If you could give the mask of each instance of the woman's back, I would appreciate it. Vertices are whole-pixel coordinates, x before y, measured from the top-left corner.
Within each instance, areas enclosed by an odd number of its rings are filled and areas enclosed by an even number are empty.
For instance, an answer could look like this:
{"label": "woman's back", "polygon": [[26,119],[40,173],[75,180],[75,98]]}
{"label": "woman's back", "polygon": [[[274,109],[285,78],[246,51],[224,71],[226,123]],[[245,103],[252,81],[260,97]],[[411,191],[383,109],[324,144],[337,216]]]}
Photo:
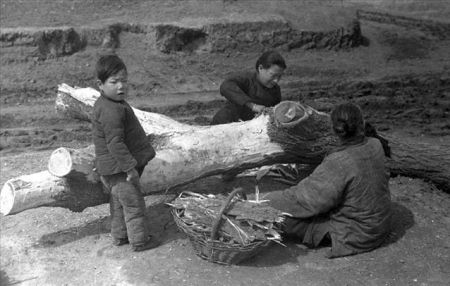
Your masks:
{"label": "woman's back", "polygon": [[378,139],[370,138],[366,138],[362,143],[349,146],[328,156],[327,160],[338,161],[344,171],[345,189],[340,200],[340,205],[331,211],[331,224],[334,230],[332,235],[336,236],[336,242],[334,246],[336,252],[349,251],[353,248],[356,251],[372,249],[382,243],[390,230],[391,203],[389,187],[389,173],[386,168],[384,152],[381,144]]}

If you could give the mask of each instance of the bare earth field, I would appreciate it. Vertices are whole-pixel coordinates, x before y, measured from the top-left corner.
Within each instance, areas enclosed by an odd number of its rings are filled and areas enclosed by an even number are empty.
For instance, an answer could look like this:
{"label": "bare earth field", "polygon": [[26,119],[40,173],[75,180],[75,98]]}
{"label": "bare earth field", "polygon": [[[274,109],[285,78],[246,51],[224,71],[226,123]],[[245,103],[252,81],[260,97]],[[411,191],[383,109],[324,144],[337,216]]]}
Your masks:
{"label": "bare earth field", "polygon": [[[204,261],[196,256],[186,236],[177,230],[166,203],[174,196],[153,195],[146,197],[149,227],[164,243],[158,248],[140,253],[132,253],[128,246],[112,247],[109,232],[109,210],[107,205],[89,208],[79,213],[60,208],[42,207],[7,216],[0,215],[0,285],[450,285],[450,193],[418,178],[392,177],[390,184],[395,210],[391,237],[382,247],[369,253],[332,260],[325,258],[326,248],[313,250],[291,241],[286,241],[287,247],[275,245],[240,266],[221,266]],[[360,104],[368,119],[382,132],[442,147],[450,138],[450,29],[436,35],[420,29],[360,19],[364,44],[351,48],[335,49],[310,46],[292,48],[282,45],[276,48],[285,56],[288,67],[281,86],[284,99],[298,100],[326,112],[336,103],[351,99]],[[117,23],[147,24],[188,22],[192,26],[218,21],[225,23],[277,19],[285,19],[292,29],[303,31],[328,31],[347,26],[355,18],[357,9],[443,22],[449,20],[450,4],[446,1],[345,1],[225,0],[221,1],[67,0],[50,1],[0,0],[0,23],[3,35],[8,28],[20,33],[52,27],[100,28]],[[1,37],[0,59],[0,185],[13,177],[45,170],[49,154],[59,146],[80,148],[90,144],[90,125],[86,122],[61,117],[53,109],[58,84],[65,83],[74,86],[95,86],[93,66],[103,46],[91,44],[72,54],[42,57],[37,54],[35,46],[11,44]],[[236,70],[251,69],[262,49],[226,45],[222,51],[173,51],[168,53],[155,49],[149,34],[128,32],[120,33],[120,46],[115,50],[125,61],[129,71],[130,101],[136,108],[165,114],[183,122],[206,125],[223,102],[217,89],[226,75]],[[246,176],[225,184],[219,177],[210,177],[179,188],[203,193],[226,192],[238,185],[251,192],[254,187],[254,179]],[[268,191],[287,187],[265,178],[261,191]]]}

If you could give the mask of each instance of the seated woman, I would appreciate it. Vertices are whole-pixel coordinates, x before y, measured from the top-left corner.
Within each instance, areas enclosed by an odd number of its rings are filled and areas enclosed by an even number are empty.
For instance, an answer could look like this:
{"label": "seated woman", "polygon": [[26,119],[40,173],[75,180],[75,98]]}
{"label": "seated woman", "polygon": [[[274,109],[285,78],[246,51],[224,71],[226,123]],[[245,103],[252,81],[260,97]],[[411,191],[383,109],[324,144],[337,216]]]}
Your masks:
{"label": "seated woman", "polygon": [[212,125],[229,123],[241,120],[246,121],[254,118],[256,114],[262,112],[265,107],[273,107],[281,101],[281,93],[278,83],[286,67],[285,61],[281,55],[274,51],[269,51],[262,54],[256,62],[256,72],[241,72],[225,80],[220,87],[220,94],[225,97],[228,101],[225,106],[216,113],[212,121]]}
{"label": "seated woman", "polygon": [[322,163],[310,175],[295,186],[282,191],[277,191],[267,194],[263,199],[268,199],[273,207],[293,215],[293,217],[287,219],[283,227],[286,235],[297,238],[303,243],[310,247],[316,247],[320,244],[331,243],[331,252],[329,257],[339,257],[369,251],[381,245],[390,232],[391,202],[389,187],[389,174],[385,164],[385,157],[382,145],[378,139],[364,136],[364,121],[360,108],[354,104],[346,103],[337,106],[331,113],[332,128],[339,138],[341,145],[326,156]]}

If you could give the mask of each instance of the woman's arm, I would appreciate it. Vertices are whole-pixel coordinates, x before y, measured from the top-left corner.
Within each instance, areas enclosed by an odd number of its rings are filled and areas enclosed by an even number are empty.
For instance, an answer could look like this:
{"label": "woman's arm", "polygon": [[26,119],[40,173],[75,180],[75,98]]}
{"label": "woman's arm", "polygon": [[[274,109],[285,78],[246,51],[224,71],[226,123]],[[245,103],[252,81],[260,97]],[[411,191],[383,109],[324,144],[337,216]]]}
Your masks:
{"label": "woman's arm", "polygon": [[289,213],[298,218],[306,218],[311,217],[328,212],[338,205],[341,201],[342,196],[347,184],[348,176],[345,169],[339,160],[332,158],[327,158],[316,168],[312,174],[303,180],[297,185],[282,191],[278,191],[270,193],[263,198],[270,200],[270,204],[276,208]]}

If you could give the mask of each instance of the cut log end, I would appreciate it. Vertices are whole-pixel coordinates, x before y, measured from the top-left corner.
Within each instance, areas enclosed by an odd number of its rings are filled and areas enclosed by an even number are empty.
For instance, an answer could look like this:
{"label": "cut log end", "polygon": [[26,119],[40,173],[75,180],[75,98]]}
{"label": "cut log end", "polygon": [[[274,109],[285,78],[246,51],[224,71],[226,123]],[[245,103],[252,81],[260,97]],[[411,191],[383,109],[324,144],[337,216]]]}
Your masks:
{"label": "cut log end", "polygon": [[[141,183],[148,194],[184,184],[203,177],[219,174],[227,171],[234,172],[257,167],[279,163],[300,163],[315,166],[319,164],[328,151],[338,145],[338,140],[331,130],[330,116],[298,102],[283,102],[277,107],[268,110],[262,115],[250,121],[225,125],[207,126],[194,126],[183,124],[164,116],[135,109],[135,115],[140,121],[156,150],[156,157],[147,164],[141,178]],[[41,172],[12,179],[5,184],[1,192],[0,211],[5,215],[41,206],[54,207],[64,207],[74,211],[81,211],[87,207],[107,203],[110,197],[104,192],[95,169],[95,160],[94,149],[91,145],[82,149],[61,148],[54,151],[49,160],[48,171]],[[397,140],[389,139],[392,145],[395,166],[390,168],[398,174],[415,176],[445,183],[448,191],[449,160],[443,145],[433,149],[429,146],[413,148],[414,144],[405,144],[404,137]],[[75,118],[89,120],[93,103],[100,93],[89,89],[74,89],[58,92],[64,112]]]}
{"label": "cut log end", "polygon": [[0,197],[0,213],[4,215],[6,215],[10,214],[12,209],[14,205],[14,202],[15,194],[13,186],[8,182],[6,182],[2,188],[1,190]]}
{"label": "cut log end", "polygon": [[271,142],[275,142],[281,146],[285,154],[283,159],[285,163],[296,163],[301,162],[305,164],[318,165],[326,154],[337,142],[337,138],[332,134],[330,126],[330,119],[328,115],[315,110],[298,102],[290,101],[284,101],[275,106],[267,127],[267,131]]}
{"label": "cut log end", "polygon": [[52,152],[52,153],[50,157],[51,159],[48,163],[48,171],[52,174],[59,177],[63,177],[69,174],[72,170],[72,157],[69,151],[65,148],[59,148]]}
{"label": "cut log end", "polygon": [[273,111],[273,115],[276,122],[280,125],[284,127],[290,127],[298,125],[301,122],[307,120],[308,116],[309,116],[305,109],[302,105],[297,102],[289,101],[284,101],[274,107]]}

